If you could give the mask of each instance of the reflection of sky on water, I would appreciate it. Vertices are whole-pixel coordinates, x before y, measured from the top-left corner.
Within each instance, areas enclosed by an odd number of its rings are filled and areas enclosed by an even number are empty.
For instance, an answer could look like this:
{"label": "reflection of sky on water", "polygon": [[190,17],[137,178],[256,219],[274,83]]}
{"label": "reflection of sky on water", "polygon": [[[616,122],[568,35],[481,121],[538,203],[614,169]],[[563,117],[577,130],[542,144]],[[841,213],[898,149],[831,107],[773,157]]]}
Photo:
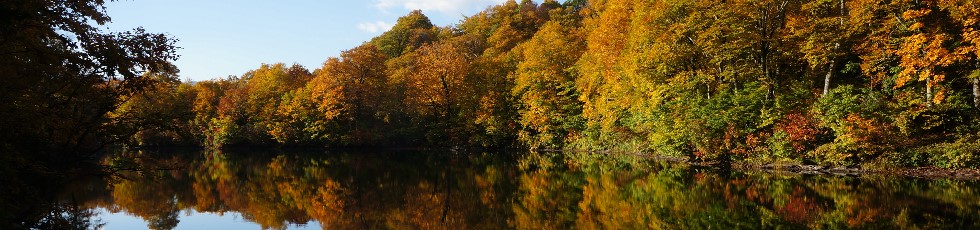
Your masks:
{"label": "reflection of sky on water", "polygon": [[[175,229],[188,230],[205,230],[228,229],[262,229],[258,224],[244,220],[239,213],[233,212],[226,212],[225,214],[205,213],[199,213],[192,210],[190,211],[185,211],[180,214],[180,222]],[[97,208],[96,211],[99,216],[95,217],[105,224],[101,229],[104,230],[120,230],[147,229],[147,222],[140,218],[123,212],[112,213],[103,208]],[[305,225],[289,225],[287,229],[321,229],[320,225],[315,221],[311,221]]]}
{"label": "reflection of sky on water", "polygon": [[181,168],[171,171],[146,173],[122,172],[119,180],[93,180],[74,192],[85,208],[104,207],[94,210],[106,229],[147,229],[149,225],[178,229],[259,229],[263,227],[295,229],[317,229],[324,225],[337,229],[426,229],[440,227],[447,229],[592,229],[714,229],[718,228],[749,229],[980,229],[979,185],[977,181],[928,180],[870,175],[865,176],[799,175],[789,173],[750,171],[727,171],[662,162],[633,155],[592,155],[588,153],[505,153],[459,154],[443,152],[380,151],[376,152],[280,153],[249,152],[237,153],[163,153],[155,160],[150,153],[135,155],[122,154],[112,160],[132,159],[146,168]]}

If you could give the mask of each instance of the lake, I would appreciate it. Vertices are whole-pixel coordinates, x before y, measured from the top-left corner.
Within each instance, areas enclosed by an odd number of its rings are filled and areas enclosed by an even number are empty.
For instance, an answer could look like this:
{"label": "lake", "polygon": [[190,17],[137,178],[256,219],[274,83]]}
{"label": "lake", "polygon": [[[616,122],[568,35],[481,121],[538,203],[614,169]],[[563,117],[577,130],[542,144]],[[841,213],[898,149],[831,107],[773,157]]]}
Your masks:
{"label": "lake", "polygon": [[133,151],[114,154],[102,161],[116,172],[109,176],[91,176],[65,187],[57,199],[60,206],[49,219],[63,218],[75,226],[109,229],[515,229],[771,229],[779,228],[858,229],[977,229],[980,222],[980,186],[977,181],[931,180],[869,175],[856,176],[808,175],[754,171],[729,171],[656,161],[636,156],[581,153],[485,152],[402,150],[333,150],[299,151],[270,150],[266,151]]}

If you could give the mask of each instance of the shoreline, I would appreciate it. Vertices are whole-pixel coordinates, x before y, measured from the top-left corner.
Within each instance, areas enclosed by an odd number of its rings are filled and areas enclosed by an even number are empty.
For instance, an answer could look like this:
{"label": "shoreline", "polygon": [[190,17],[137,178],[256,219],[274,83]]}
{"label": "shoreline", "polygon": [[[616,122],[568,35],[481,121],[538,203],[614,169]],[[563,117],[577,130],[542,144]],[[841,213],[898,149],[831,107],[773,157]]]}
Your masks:
{"label": "shoreline", "polygon": [[767,164],[765,165],[758,165],[740,164],[737,166],[733,166],[732,169],[745,170],[754,170],[766,172],[781,173],[790,173],[802,175],[824,175],[847,176],[886,176],[908,178],[913,178],[935,180],[940,179],[963,180],[971,180],[975,181],[980,180],[980,169],[946,169],[933,166],[928,166],[905,168],[877,169],[865,169],[858,167],[830,167],[815,165],[800,165],[796,164],[778,165]]}
{"label": "shoreline", "polygon": [[686,157],[670,156],[637,152],[622,152],[610,150],[597,151],[579,150],[532,149],[531,151],[548,152],[582,152],[610,156],[618,154],[640,157],[656,161],[719,169],[742,170],[749,170],[772,173],[788,173],[802,175],[824,175],[847,176],[867,176],[871,175],[926,179],[932,180],[943,179],[980,181],[980,169],[965,168],[955,169],[948,169],[932,166],[904,167],[885,169],[868,169],[860,167],[833,167],[817,165],[793,164],[758,164],[746,162],[732,162],[727,166],[717,161],[692,161]]}
{"label": "shoreline", "polygon": [[[946,169],[933,166],[907,167],[880,169],[868,169],[860,167],[833,167],[817,165],[793,164],[758,164],[746,162],[732,162],[728,167],[716,161],[692,161],[684,157],[672,156],[634,152],[624,152],[609,150],[600,151],[588,150],[525,149],[525,151],[554,153],[569,152],[596,154],[607,156],[620,155],[627,155],[644,158],[649,160],[718,169],[747,170],[774,173],[788,173],[802,175],[864,176],[872,175],[927,179],[980,180],[980,169],[963,168],[959,169]],[[396,149],[403,150],[407,149],[418,150],[445,149],[450,150],[453,148],[431,147],[404,147],[400,148],[382,147],[346,147],[342,148],[334,147],[312,147],[304,148],[262,147],[264,149],[293,150],[297,149],[310,150],[363,150]],[[151,150],[174,149],[174,147],[154,147],[142,146],[133,149],[147,149]],[[176,149],[193,150],[202,150],[207,149],[202,147],[176,147]],[[229,147],[222,151],[235,152],[244,148]]]}
{"label": "shoreline", "polygon": [[[967,168],[951,169],[942,168],[934,166],[904,167],[881,169],[867,169],[859,166],[855,167],[833,167],[817,165],[793,164],[757,164],[746,162],[732,162],[727,166],[721,164],[721,162],[713,161],[706,161],[702,162],[692,161],[684,157],[669,156],[653,154],[633,153],[623,153],[625,154],[645,158],[651,160],[664,162],[685,164],[695,166],[706,167],[718,169],[745,170],[749,170],[772,173],[788,173],[802,175],[824,175],[847,176],[887,176],[907,178],[914,178],[934,180],[941,179],[964,180],[980,181],[980,169]],[[614,151],[578,151],[581,152],[590,152],[602,154],[607,156],[612,155]]]}

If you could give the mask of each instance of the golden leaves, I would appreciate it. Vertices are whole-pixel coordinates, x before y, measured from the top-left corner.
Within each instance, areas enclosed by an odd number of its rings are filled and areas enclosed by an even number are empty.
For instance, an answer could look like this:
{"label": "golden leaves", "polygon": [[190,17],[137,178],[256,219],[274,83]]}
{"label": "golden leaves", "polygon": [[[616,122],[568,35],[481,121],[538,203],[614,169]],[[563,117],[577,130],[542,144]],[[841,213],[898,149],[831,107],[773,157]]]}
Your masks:
{"label": "golden leaves", "polygon": [[926,16],[933,12],[932,11],[931,9],[924,8],[926,9],[911,9],[904,12],[903,11],[902,17],[907,20],[915,20]]}
{"label": "golden leaves", "polygon": [[531,146],[541,146],[554,147],[566,139],[570,127],[562,124],[573,120],[568,116],[580,113],[579,101],[576,97],[577,90],[571,89],[576,77],[565,71],[574,66],[576,60],[581,56],[585,43],[576,30],[565,26],[557,22],[548,22],[528,42],[524,44],[523,59],[515,73],[514,84],[511,94],[519,98],[520,102],[519,121],[523,128],[519,135],[519,139]]}
{"label": "golden leaves", "polygon": [[[950,40],[949,36],[945,34],[931,34],[917,33],[903,39],[899,49],[894,52],[900,57],[898,65],[902,70],[897,76],[894,88],[899,88],[903,87],[910,81],[917,81],[924,82],[929,87],[933,87],[944,81],[947,76],[940,71],[941,68],[950,66],[964,57],[953,52],[946,48],[945,44]],[[928,97],[927,100],[933,100]]]}
{"label": "golden leaves", "polygon": [[443,116],[448,116],[453,105],[460,102],[466,91],[465,77],[469,69],[469,57],[454,43],[443,42],[425,46],[418,48],[415,65],[416,73],[409,75],[406,84],[406,101],[422,114],[437,114]]}

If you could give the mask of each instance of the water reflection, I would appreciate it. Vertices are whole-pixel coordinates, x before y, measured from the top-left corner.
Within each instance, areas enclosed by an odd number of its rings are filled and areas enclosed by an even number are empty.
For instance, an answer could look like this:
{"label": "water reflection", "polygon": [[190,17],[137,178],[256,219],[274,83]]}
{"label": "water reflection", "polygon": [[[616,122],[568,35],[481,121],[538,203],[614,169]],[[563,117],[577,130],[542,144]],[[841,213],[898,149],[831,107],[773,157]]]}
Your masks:
{"label": "water reflection", "polygon": [[576,153],[571,155],[532,153],[467,154],[429,151],[319,152],[253,152],[123,153],[107,159],[105,163],[121,169],[139,168],[144,170],[120,170],[113,177],[88,181],[70,190],[83,209],[102,209],[138,216],[152,229],[171,229],[178,225],[184,213],[240,214],[242,218],[264,228],[280,229],[293,225],[315,223],[327,229],[493,229],[506,228],[529,229],[623,229],[794,228],[846,229],[855,228],[938,228],[975,229],[980,221],[980,184],[974,181],[926,180],[866,176],[862,177],[784,175],[760,172],[726,172],[649,161],[630,156],[601,156]]}
{"label": "water reflection", "polygon": [[[305,224],[314,220],[326,228],[427,228],[464,229],[506,226],[507,209],[506,192],[511,190],[504,182],[512,181],[498,174],[509,170],[503,158],[488,154],[472,155],[437,153],[401,152],[373,153],[369,152],[325,153],[210,153],[198,157],[183,155],[174,157],[182,170],[151,172],[120,172],[120,178],[111,184],[112,203],[107,209],[136,215],[146,220],[151,228],[166,229],[174,227],[178,222],[178,213],[182,210],[217,213],[233,212],[240,213],[244,219],[258,224],[264,228],[284,228],[291,224]],[[110,162],[115,165],[125,165],[129,163]],[[129,156],[116,160],[133,159]]]}

